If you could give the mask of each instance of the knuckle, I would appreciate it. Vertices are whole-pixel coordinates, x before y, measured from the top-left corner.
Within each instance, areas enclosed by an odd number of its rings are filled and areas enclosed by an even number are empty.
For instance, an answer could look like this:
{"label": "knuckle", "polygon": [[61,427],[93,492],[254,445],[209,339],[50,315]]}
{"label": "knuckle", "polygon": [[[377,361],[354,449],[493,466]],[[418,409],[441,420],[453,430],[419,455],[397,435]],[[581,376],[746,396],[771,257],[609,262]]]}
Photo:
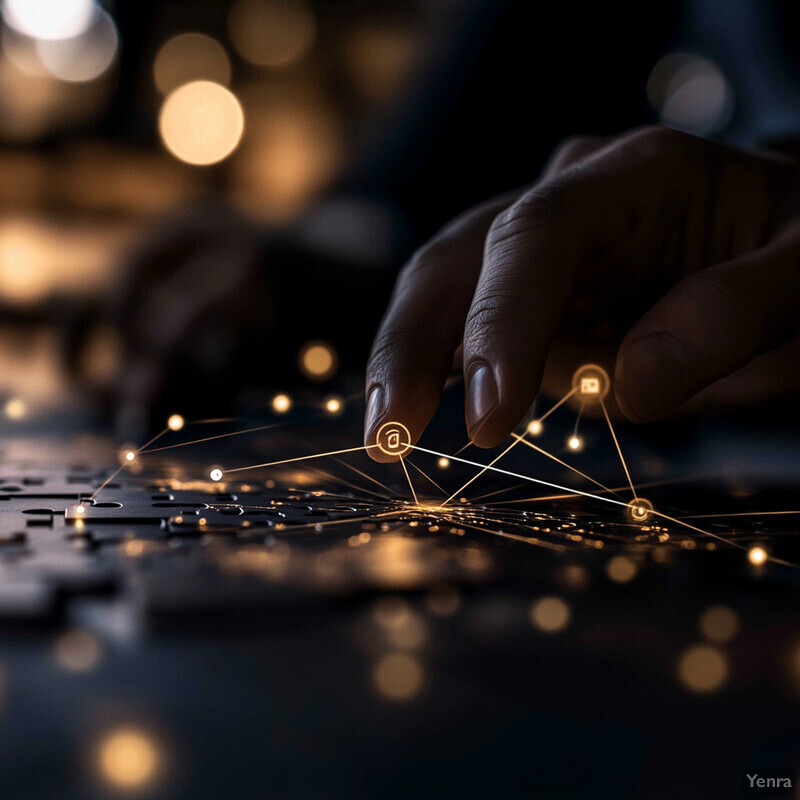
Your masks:
{"label": "knuckle", "polygon": [[507,316],[505,312],[510,300],[509,292],[499,285],[495,284],[486,288],[474,301],[469,313],[465,329],[465,345],[473,350],[479,349],[481,344],[491,337],[494,331],[498,330],[504,323]]}
{"label": "knuckle", "polygon": [[368,375],[385,377],[391,373],[409,349],[408,340],[401,332],[395,329],[381,330],[376,338],[368,361],[367,370]]}
{"label": "knuckle", "polygon": [[697,153],[705,144],[704,140],[678,130],[658,125],[647,125],[634,130],[621,140],[622,144],[635,149],[645,158],[655,158],[662,159],[665,155],[683,158]]}
{"label": "knuckle", "polygon": [[487,245],[490,249],[500,247],[510,242],[523,243],[531,235],[533,223],[553,217],[562,209],[564,197],[564,188],[562,182],[548,181],[533,188],[515,203],[497,216],[492,223],[487,234]]}
{"label": "knuckle", "polygon": [[554,160],[559,163],[567,163],[583,155],[588,148],[596,141],[596,137],[581,135],[576,135],[568,138],[561,142],[556,149],[554,156]]}

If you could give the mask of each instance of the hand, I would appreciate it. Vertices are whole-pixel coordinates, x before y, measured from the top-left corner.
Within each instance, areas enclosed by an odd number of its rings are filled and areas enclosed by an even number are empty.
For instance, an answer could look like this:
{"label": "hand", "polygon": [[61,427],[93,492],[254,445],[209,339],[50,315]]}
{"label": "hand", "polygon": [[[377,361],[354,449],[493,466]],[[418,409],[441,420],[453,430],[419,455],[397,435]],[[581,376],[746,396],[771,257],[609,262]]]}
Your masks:
{"label": "hand", "polygon": [[[578,138],[561,147],[536,185],[478,206],[456,219],[413,256],[401,274],[374,343],[367,376],[366,444],[373,444],[377,428],[388,419],[405,423],[415,443],[435,412],[456,352],[462,347],[466,397],[466,420],[471,441],[484,448],[498,445],[524,417],[541,385],[562,395],[569,390],[571,373],[584,362],[605,363],[613,372],[616,403],[623,414],[637,423],[726,405],[751,405],[800,392],[800,169],[791,161],[735,151],[688,135],[661,128],[644,128],[614,139]],[[375,459],[390,460],[373,449]]]}

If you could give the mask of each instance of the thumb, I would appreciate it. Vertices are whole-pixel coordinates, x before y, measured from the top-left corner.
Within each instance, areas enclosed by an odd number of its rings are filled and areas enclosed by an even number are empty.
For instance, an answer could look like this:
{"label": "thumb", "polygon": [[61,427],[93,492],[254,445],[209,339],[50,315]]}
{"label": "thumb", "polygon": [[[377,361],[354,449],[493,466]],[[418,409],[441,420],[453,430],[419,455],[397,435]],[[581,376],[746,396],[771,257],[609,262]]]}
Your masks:
{"label": "thumb", "polygon": [[623,413],[633,421],[643,422],[668,415],[704,388],[740,368],[756,356],[776,346],[797,330],[800,319],[800,237],[795,233],[735,259],[691,274],[681,281],[636,322],[621,344],[616,363],[616,396]]}

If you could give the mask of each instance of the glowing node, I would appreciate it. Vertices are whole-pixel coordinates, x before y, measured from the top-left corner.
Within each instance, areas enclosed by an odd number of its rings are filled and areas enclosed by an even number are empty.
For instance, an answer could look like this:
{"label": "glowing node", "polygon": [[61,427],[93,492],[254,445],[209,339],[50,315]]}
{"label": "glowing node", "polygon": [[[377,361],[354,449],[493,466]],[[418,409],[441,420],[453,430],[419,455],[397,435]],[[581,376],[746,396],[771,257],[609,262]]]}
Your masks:
{"label": "glowing node", "polygon": [[135,452],[131,450],[127,450],[125,454],[125,459],[127,462],[131,462],[135,460],[136,456]]}
{"label": "glowing node", "polygon": [[450,465],[450,460],[445,457],[440,457],[437,462],[437,466],[441,469],[447,469]]}
{"label": "glowing node", "polygon": [[223,470],[219,468],[212,468],[209,473],[209,476],[212,481],[218,482],[222,480],[223,474]]}
{"label": "glowing node", "polygon": [[12,420],[19,420],[25,417],[27,413],[27,407],[24,401],[18,398],[11,398],[6,403],[3,410],[6,417]]}
{"label": "glowing node", "polygon": [[582,403],[600,402],[609,394],[611,382],[607,371],[601,366],[594,364],[589,364],[581,367],[573,374],[572,385]]}
{"label": "glowing node", "polygon": [[338,357],[333,347],[328,343],[321,341],[313,341],[305,344],[301,349],[298,359],[299,368],[309,380],[322,381],[334,374],[338,366]]}
{"label": "glowing node", "polygon": [[391,421],[381,425],[376,434],[376,443],[378,447],[384,454],[397,457],[404,455],[410,451],[411,436],[409,430],[402,423]]}
{"label": "glowing node", "polygon": [[243,109],[237,97],[224,86],[210,81],[200,80],[180,86],[169,95],[162,106],[159,119],[159,130],[164,144],[171,154],[183,162],[197,166],[205,166],[218,163],[230,156],[240,143],[244,130],[245,121]]}
{"label": "glowing node", "polygon": [[136,460],[136,450],[131,446],[127,445],[120,449],[118,456],[119,462],[124,465],[125,464],[130,464]]}
{"label": "glowing node", "polygon": [[759,546],[753,546],[748,552],[748,559],[750,563],[756,566],[764,565],[768,558],[768,554],[765,549]]}
{"label": "glowing node", "polygon": [[82,503],[75,507],[75,510],[77,514],[85,514],[86,510],[86,506]]}
{"label": "glowing node", "polygon": [[112,732],[100,743],[99,764],[101,772],[107,781],[115,786],[130,789],[140,787],[149,782],[154,776],[157,770],[159,760],[157,748],[151,738],[142,732],[133,729],[123,728]]}
{"label": "glowing node", "polygon": [[282,414],[286,413],[292,408],[292,400],[287,394],[278,394],[273,397],[271,404],[272,408],[275,413]]}
{"label": "glowing node", "polygon": [[534,436],[538,436],[542,433],[543,427],[542,422],[536,419],[530,421],[527,426],[527,431],[530,435]]}
{"label": "glowing node", "polygon": [[630,517],[636,522],[643,522],[648,519],[653,510],[653,506],[651,502],[644,498],[637,498],[629,503],[628,510]]}
{"label": "glowing node", "polygon": [[574,451],[578,451],[582,449],[583,445],[583,441],[578,435],[574,435],[569,438],[567,444],[570,450]]}
{"label": "glowing node", "polygon": [[336,415],[340,413],[343,409],[343,403],[340,398],[336,397],[329,397],[325,402],[325,409],[328,413],[332,415]]}
{"label": "glowing node", "polygon": [[182,415],[174,414],[169,417],[167,424],[168,428],[173,431],[179,431],[185,426],[185,421]]}

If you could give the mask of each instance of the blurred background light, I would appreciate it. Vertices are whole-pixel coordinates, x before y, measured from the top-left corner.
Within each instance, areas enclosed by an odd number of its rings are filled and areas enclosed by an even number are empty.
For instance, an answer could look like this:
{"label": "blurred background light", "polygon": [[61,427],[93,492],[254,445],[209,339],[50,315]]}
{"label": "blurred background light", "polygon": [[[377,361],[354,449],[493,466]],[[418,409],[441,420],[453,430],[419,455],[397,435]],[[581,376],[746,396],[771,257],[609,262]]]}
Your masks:
{"label": "blurred background light", "polygon": [[379,694],[388,700],[396,702],[408,701],[418,694],[422,688],[425,680],[424,669],[418,658],[406,653],[391,653],[382,657],[374,666],[372,675],[373,683]]}
{"label": "blurred background light", "polygon": [[167,94],[184,84],[198,80],[207,80],[226,86],[230,85],[231,75],[231,64],[224,47],[220,42],[208,35],[188,31],[170,38],[159,50],[154,63],[153,74],[156,86],[163,94]]}
{"label": "blurred background light", "polygon": [[678,665],[678,676],[681,683],[691,691],[701,693],[712,692],[721,688],[727,680],[729,672],[729,665],[727,656],[718,648],[708,645],[696,645],[689,648],[681,655]]}
{"label": "blurred background light", "polygon": [[315,17],[311,6],[304,0],[238,0],[231,9],[229,17],[229,28],[232,41],[242,57],[255,65],[266,67],[282,67],[299,62],[312,50],[315,41],[317,29]]}
{"label": "blurred background light", "polygon": [[735,105],[734,94],[731,84],[719,66],[711,60],[693,53],[683,52],[668,55],[661,59],[652,70],[647,85],[647,97],[654,110],[658,113],[663,124],[676,129],[702,136],[722,132],[732,120]]}
{"label": "blurred background light", "polygon": [[338,355],[331,345],[323,341],[313,341],[305,344],[301,349],[298,360],[299,367],[305,376],[310,380],[319,381],[325,380],[335,373],[338,365]]}
{"label": "blurred background light", "polygon": [[542,632],[553,633],[560,631],[568,625],[571,617],[571,611],[569,606],[562,598],[555,596],[547,596],[539,599],[532,604],[530,611],[531,623]]}
{"label": "blurred background light", "polygon": [[102,775],[111,784],[120,789],[139,789],[152,781],[156,774],[159,763],[158,750],[152,738],[142,731],[131,728],[120,728],[109,733],[101,742],[99,756],[99,764]]}
{"label": "blurred background light", "polygon": [[159,126],[162,139],[166,147],[176,158],[187,163],[200,166],[218,163],[228,157],[238,146],[244,130],[244,116],[242,108],[236,96],[222,85],[209,81],[194,81],[180,87],[168,96],[161,110]]}
{"label": "blurred background light", "polygon": [[37,53],[42,64],[53,76],[65,82],[80,83],[92,81],[104,74],[114,62],[118,49],[118,36],[116,27],[110,15],[99,9],[94,22],[88,30],[74,37],[56,40],[37,40],[36,47]]}
{"label": "blurred background light", "polygon": [[31,37],[44,40],[55,40],[72,38],[84,33],[91,25],[98,9],[93,0],[3,0],[2,12],[5,22],[19,32]]}
{"label": "blurred background light", "polygon": [[606,573],[609,579],[617,583],[628,583],[636,576],[638,569],[636,564],[630,557],[623,555],[616,555],[609,560],[606,566]]}
{"label": "blurred background light", "polygon": [[90,671],[98,664],[102,654],[100,643],[95,635],[88,631],[74,630],[61,634],[55,642],[54,651],[55,657],[60,666],[69,671],[76,672],[83,672]]}
{"label": "blurred background light", "polygon": [[15,420],[21,420],[27,415],[27,404],[20,398],[13,397],[8,399],[3,408],[3,413],[8,419]]}
{"label": "blurred background light", "polygon": [[739,618],[733,610],[723,605],[708,607],[700,616],[698,626],[702,634],[710,641],[717,643],[725,643],[734,639],[739,629]]}

